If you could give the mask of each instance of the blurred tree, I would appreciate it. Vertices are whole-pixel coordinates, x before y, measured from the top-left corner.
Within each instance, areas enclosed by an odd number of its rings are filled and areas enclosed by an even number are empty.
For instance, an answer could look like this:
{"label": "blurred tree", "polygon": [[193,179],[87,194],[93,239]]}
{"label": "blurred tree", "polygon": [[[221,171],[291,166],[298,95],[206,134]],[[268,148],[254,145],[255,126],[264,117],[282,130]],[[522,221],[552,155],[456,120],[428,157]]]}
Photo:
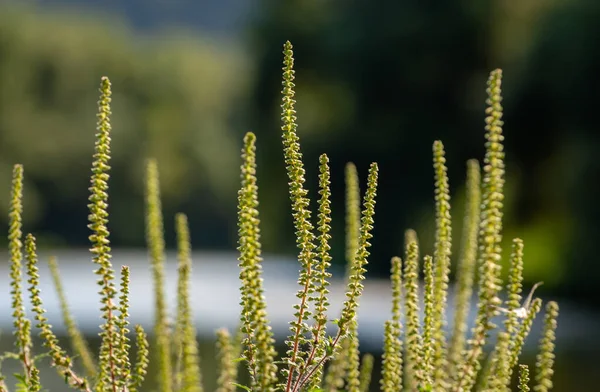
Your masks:
{"label": "blurred tree", "polygon": [[548,260],[560,260],[559,277],[566,283],[560,285],[561,290],[592,302],[599,290],[595,277],[600,273],[600,266],[596,261],[597,240],[600,236],[600,166],[597,154],[600,147],[600,129],[596,117],[596,106],[600,99],[600,79],[596,74],[600,66],[600,23],[600,3],[592,0],[554,1],[557,5],[539,19],[539,28],[536,32],[527,59],[514,65],[516,81],[513,96],[505,98],[510,114],[507,119],[524,142],[513,142],[511,147],[524,163],[522,177],[528,190],[520,200],[519,212],[530,229],[542,232],[558,224],[560,228],[539,239],[536,246],[544,249]]}
{"label": "blurred tree", "polygon": [[74,14],[35,13],[31,8],[19,9],[4,6],[0,14],[0,197],[1,221],[5,222],[11,167],[16,162],[25,164],[27,229],[75,244],[87,244],[86,216],[87,192],[93,150],[97,89],[101,75],[108,75],[113,83],[113,153],[111,179],[111,237],[116,245],[143,245],[143,165],[147,157],[158,158],[165,204],[165,222],[171,228],[173,213],[184,208],[189,213],[193,232],[198,245],[213,247],[229,245],[235,226],[235,206],[240,142],[232,122],[235,118],[235,105],[244,90],[245,80],[243,58],[235,47],[225,43],[199,39],[192,40],[172,34],[135,39],[129,31],[115,20]]}
{"label": "blurred tree", "polygon": [[[279,147],[278,83],[282,43],[289,39],[295,44],[299,128],[313,196],[316,190],[318,153],[327,152],[332,160],[334,227],[338,263],[343,259],[343,163],[355,160],[363,177],[369,161],[379,161],[381,170],[371,271],[387,274],[389,257],[399,253],[404,228],[418,228],[427,252],[432,250],[433,174],[431,167],[431,144],[435,138],[445,142],[453,197],[454,237],[460,235],[465,160],[482,157],[485,79],[489,70],[499,67],[505,70],[504,94],[506,147],[508,163],[504,250],[509,254],[512,237],[523,237],[530,280],[545,280],[548,287],[569,279],[590,294],[595,282],[586,271],[593,259],[599,219],[597,179],[600,175],[594,152],[600,145],[593,106],[598,100],[599,83],[594,74],[598,68],[600,53],[595,43],[600,39],[597,1],[504,1],[418,2],[414,1],[346,2],[285,1],[261,0],[262,13],[248,37],[257,65],[252,123],[259,137],[259,162],[272,171],[261,183],[277,192],[261,193],[262,201],[273,207],[266,211],[268,223],[290,204],[285,198],[283,165]],[[265,227],[266,247],[294,246],[292,224],[280,218],[280,225]],[[573,262],[581,268],[567,272]]]}
{"label": "blurred tree", "polygon": [[[289,38],[296,50],[298,115],[311,195],[316,195],[318,154],[326,151],[332,160],[335,261],[343,261],[343,167],[348,160],[356,162],[364,184],[368,163],[378,160],[381,171],[371,272],[387,273],[389,257],[400,252],[404,228],[417,227],[427,252],[431,251],[433,198],[432,141],[440,138],[446,146],[453,201],[454,237],[460,236],[462,188],[466,159],[483,157],[483,117],[486,77],[491,68],[505,69],[505,127],[508,170],[504,250],[515,235],[525,239],[528,279],[556,283],[569,279],[568,290],[592,298],[597,289],[593,277],[600,269],[593,261],[600,216],[598,180],[600,171],[595,154],[600,144],[593,105],[598,102],[600,53],[595,44],[600,38],[600,4],[591,0],[561,0],[428,2],[384,0],[376,3],[260,0],[257,15],[246,36],[252,67],[234,46],[206,40],[187,40],[177,36],[139,40],[115,21],[2,10],[0,18],[0,206],[5,209],[12,163],[23,162],[26,170],[28,229],[52,233],[72,244],[86,244],[86,191],[91,159],[97,81],[103,73],[114,81],[114,151],[111,205],[114,244],[142,244],[142,167],[145,156],[156,156],[160,162],[167,225],[176,209],[190,213],[195,245],[233,247],[239,139],[245,130],[257,133],[262,228],[267,251],[293,251],[294,237],[290,215],[280,213],[289,208],[281,146],[279,121],[281,46]],[[249,82],[252,98],[249,105],[242,104]]]}

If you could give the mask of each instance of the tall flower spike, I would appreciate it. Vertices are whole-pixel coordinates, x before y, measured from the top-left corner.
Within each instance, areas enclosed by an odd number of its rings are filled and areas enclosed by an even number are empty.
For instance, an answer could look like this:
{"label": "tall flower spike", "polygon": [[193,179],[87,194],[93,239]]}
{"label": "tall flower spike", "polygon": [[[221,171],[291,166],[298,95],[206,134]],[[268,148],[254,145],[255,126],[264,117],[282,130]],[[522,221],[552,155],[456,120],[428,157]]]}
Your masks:
{"label": "tall flower spike", "polygon": [[[19,349],[19,358],[22,363],[24,370],[24,384],[28,391],[36,392],[41,389],[39,377],[39,372],[32,357],[31,327],[30,320],[25,317],[21,288],[22,260],[20,237],[20,230],[18,230],[18,240],[15,236],[17,230],[13,231],[12,229],[21,225],[12,225],[18,220],[20,224],[20,213],[16,212],[15,204],[20,204],[22,194],[19,194],[22,189],[22,167],[16,164],[13,174],[13,189],[11,211],[11,229],[9,234],[11,259],[11,282],[13,289],[11,292],[13,295],[14,322],[16,339],[16,344]],[[39,282],[39,276],[36,275],[37,271],[37,258],[35,255],[35,244],[31,235],[28,235],[26,239],[27,270],[32,273],[29,282],[31,285],[31,290],[38,290]],[[18,241],[18,250],[14,244]],[[18,256],[18,264],[16,258]]]}
{"label": "tall flower spike", "polygon": [[137,345],[136,363],[133,369],[132,376],[128,388],[129,392],[137,392],[144,380],[147,373],[147,369],[149,362],[149,346],[146,333],[141,325],[135,325],[136,337],[136,347]]}
{"label": "tall flower spike", "polygon": [[299,138],[296,132],[297,127],[296,122],[294,93],[294,60],[291,42],[287,41],[284,46],[284,52],[282,114],[282,137],[285,160],[289,182],[289,190],[297,239],[297,245],[300,251],[298,257],[301,267],[298,283],[301,287],[297,294],[300,303],[294,306],[295,312],[294,321],[290,322],[291,335],[286,341],[288,348],[284,362],[288,364],[288,368],[282,370],[287,380],[284,387],[286,391],[290,390],[296,373],[306,368],[305,356],[300,347],[309,343],[304,335],[310,332],[306,321],[311,315],[308,302],[308,297],[315,289],[313,272],[315,260],[314,249],[315,249],[313,229],[309,207],[310,202],[307,196],[308,192],[304,187],[305,178],[305,172],[300,149]]}
{"label": "tall flower spike", "polygon": [[529,392],[530,390],[529,385],[528,387],[529,379],[529,370],[527,365],[521,364],[519,366],[519,381],[518,388],[520,392]]}
{"label": "tall flower spike", "polygon": [[241,318],[242,344],[244,348],[242,355],[247,364],[250,377],[250,389],[255,388],[257,384],[256,345],[255,341],[256,329],[256,314],[254,310],[257,306],[255,295],[257,289],[261,289],[262,281],[253,279],[255,273],[260,271],[257,267],[260,248],[260,243],[256,243],[256,229],[258,225],[258,211],[254,211],[258,203],[254,198],[253,188],[255,187],[255,170],[251,159],[253,152],[251,145],[256,137],[246,134],[242,155],[243,162],[241,168],[241,187],[238,193],[238,245],[240,274],[239,272],[241,301]]}
{"label": "tall flower spike", "polygon": [[507,289],[508,294],[507,307],[507,316],[505,324],[506,332],[512,335],[514,332],[518,324],[517,316],[514,311],[520,307],[523,275],[523,251],[524,245],[522,240],[516,237],[513,241],[512,251],[510,261],[510,268]]}
{"label": "tall flower spike", "polygon": [[[312,366],[315,360],[322,357],[326,354],[325,338],[327,319],[327,310],[330,304],[328,301],[329,290],[327,289],[331,275],[328,271],[330,265],[331,257],[329,253],[331,248],[329,242],[331,238],[330,231],[331,216],[330,201],[330,170],[328,165],[329,159],[324,153],[320,157],[320,172],[319,193],[321,197],[319,201],[318,227],[319,235],[319,246],[318,248],[319,260],[317,267],[314,272],[314,277],[316,281],[316,290],[312,299],[315,301],[315,310],[314,314],[315,324],[312,329],[313,345],[311,352],[307,360],[307,366]],[[311,384],[314,387],[320,386],[322,378],[323,368],[319,366],[312,377]]]}
{"label": "tall flower spike", "polygon": [[250,132],[245,135],[242,153],[241,178],[241,188],[238,194],[238,219],[240,275],[241,284],[240,288],[242,309],[241,318],[242,328],[245,336],[243,343],[245,349],[243,356],[248,363],[251,379],[251,390],[273,391],[277,381],[277,367],[274,361],[276,356],[273,335],[267,320],[266,306],[262,284],[261,251],[258,204],[258,189],[256,175],[256,136]]}
{"label": "tall flower spike", "polygon": [[384,323],[384,351],[382,357],[382,373],[380,382],[381,390],[383,392],[397,392],[401,390],[402,386],[402,372],[401,364],[402,358],[402,343],[399,337],[399,331],[396,327],[396,322],[389,320]]}
{"label": "tall flower spike", "polygon": [[345,390],[348,392],[360,392],[361,383],[360,376],[360,354],[359,347],[358,324],[356,319],[349,324],[349,333],[347,339],[348,347],[347,345],[346,366],[347,371],[346,380],[346,385]]}
{"label": "tall flower spike", "polygon": [[450,194],[444,147],[440,140],[433,143],[433,161],[435,184],[436,227],[434,260],[435,278],[433,297],[435,308],[432,319],[433,337],[433,365],[435,372],[435,389],[447,389],[447,355],[446,338],[444,331],[447,323],[445,318],[450,267],[451,245],[451,226],[450,203]]}
{"label": "tall flower spike", "polygon": [[187,216],[181,213],[176,215],[176,231],[177,235],[179,270],[177,323],[176,344],[181,354],[181,375],[180,392],[203,392],[199,352],[196,329],[193,322],[193,316],[191,307],[189,303],[190,299],[190,293],[189,286],[192,267],[191,252],[191,244]]}
{"label": "tall flower spike", "polygon": [[93,233],[88,237],[92,245],[93,262],[99,267],[94,273],[99,276],[98,284],[101,288],[102,317],[105,321],[101,327],[100,370],[97,382],[97,390],[102,391],[107,388],[116,386],[118,361],[116,350],[119,338],[115,327],[116,318],[114,313],[116,309],[115,301],[116,291],[114,280],[114,272],[111,262],[109,232],[107,227],[108,221],[108,190],[110,151],[110,134],[111,130],[110,119],[111,85],[108,77],[101,77],[99,108],[94,159],[92,166],[92,171],[89,202],[89,227]]}
{"label": "tall flower spike", "polygon": [[[364,199],[362,215],[357,252],[348,279],[346,297],[340,317],[337,321],[338,331],[334,339],[329,342],[328,349],[335,359],[340,350],[339,346],[347,337],[351,339],[356,339],[356,337],[351,336],[353,325],[356,321],[356,312],[358,305],[358,300],[362,293],[364,287],[362,283],[369,254],[368,249],[371,245],[368,241],[372,236],[371,232],[373,228],[375,209],[375,200],[377,185],[378,167],[376,163],[371,163],[367,183],[367,188]],[[336,374],[331,378],[329,373],[325,383],[325,389],[333,391],[337,390],[337,383],[339,379]],[[349,352],[352,348],[349,344],[346,348]],[[359,387],[358,383],[352,383],[353,387]],[[322,363],[327,358],[323,358]],[[336,372],[340,369],[335,368]]]}
{"label": "tall flower spike", "polygon": [[116,324],[119,335],[119,345],[115,348],[116,355],[119,359],[119,364],[117,368],[118,376],[118,388],[121,390],[125,389],[130,382],[131,374],[131,365],[129,359],[129,351],[130,347],[129,339],[127,335],[130,331],[128,327],[129,325],[129,297],[130,271],[128,266],[121,266],[121,278],[119,304],[119,315]]}
{"label": "tall flower spike", "polygon": [[512,373],[512,368],[509,368],[510,350],[510,340],[512,336],[505,331],[500,331],[495,345],[494,350],[490,356],[491,358],[491,363],[489,364],[490,370],[489,374],[487,376],[486,384],[492,391],[506,391],[510,382],[510,376]]}
{"label": "tall flower spike", "polygon": [[383,376],[389,380],[381,385],[385,389],[393,388],[400,391],[402,380],[402,341],[400,337],[402,330],[401,317],[402,279],[402,260],[398,257],[393,257],[391,261],[392,304],[392,316],[391,325],[386,328],[386,333],[392,334],[386,340],[386,344],[391,345],[387,349],[386,360],[391,363],[389,370],[382,369]]}
{"label": "tall flower spike", "polygon": [[516,334],[513,338],[511,347],[509,367],[514,368],[518,362],[518,358],[520,354],[526,338],[528,336],[535,318],[541,309],[542,301],[538,298],[533,300],[526,316],[523,320],[519,329]]}
{"label": "tall flower spike", "polygon": [[410,390],[416,389],[419,375],[416,368],[419,364],[419,359],[421,352],[421,336],[419,332],[419,302],[418,298],[419,270],[419,262],[420,254],[418,238],[416,231],[412,229],[405,230],[404,240],[405,248],[404,283],[406,331],[405,334],[405,368],[406,387]]}
{"label": "tall flower spike", "polygon": [[437,311],[437,307],[434,301],[435,290],[434,283],[434,279],[433,260],[431,256],[426,255],[424,258],[424,276],[425,280],[424,293],[424,304],[425,308],[424,312],[423,331],[422,362],[423,374],[423,379],[425,383],[421,388],[429,389],[433,388],[432,383],[432,379],[434,368],[434,330],[435,326],[434,311]]}
{"label": "tall flower spike", "polygon": [[[345,213],[346,223],[345,235],[346,245],[346,259],[345,280],[347,282],[352,271],[352,266],[357,249],[360,232],[360,202],[361,200],[358,173],[355,164],[348,162],[345,167],[345,199],[346,209]],[[333,392],[343,387],[348,368],[347,363],[350,350],[350,337],[346,337],[341,340],[340,346],[330,363],[325,380],[324,389],[328,392]]]}
{"label": "tall flower spike", "polygon": [[71,343],[73,351],[81,358],[83,366],[87,376],[93,379],[97,373],[96,364],[88,344],[80,330],[77,326],[69,309],[67,300],[60,275],[58,262],[55,257],[50,257],[48,263],[55,289],[57,293],[61,309],[64,324],[65,324]]}
{"label": "tall flower spike", "polygon": [[374,222],[375,206],[375,200],[377,188],[378,171],[378,167],[376,163],[372,163],[370,166],[367,183],[367,188],[364,199],[358,249],[354,261],[351,274],[349,278],[346,299],[338,325],[342,335],[346,335],[351,323],[356,317],[356,310],[358,306],[358,299],[362,294],[364,287],[362,283],[364,279],[365,267],[368,263],[369,250],[370,246],[369,240],[373,237],[372,232]]}
{"label": "tall flower spike", "polygon": [[146,174],[146,240],[148,245],[155,290],[155,304],[154,337],[156,341],[156,352],[158,367],[156,374],[156,381],[162,392],[173,392],[172,375],[170,330],[165,301],[164,276],[165,252],[163,220],[160,191],[160,186],[158,168],[156,161],[152,159],[147,161]]}
{"label": "tall flower spike", "polygon": [[324,378],[323,389],[326,392],[336,392],[341,389],[344,385],[347,371],[346,367],[347,361],[350,337],[346,336],[340,340],[339,346],[335,351],[332,359],[331,359]]}
{"label": "tall flower spike", "polygon": [[[360,193],[358,175],[355,165],[351,163],[346,165],[346,185],[347,183],[346,195],[346,279],[348,279],[352,271],[359,245],[360,227]],[[360,389],[361,385],[359,340],[358,335],[358,323],[356,319],[349,325],[349,335],[342,343],[341,349],[338,354],[338,359],[344,363],[346,376],[346,389],[350,392],[356,392]]]}
{"label": "tall flower spike", "polygon": [[26,250],[27,268],[30,297],[33,307],[32,309],[35,314],[35,318],[38,322],[37,327],[41,330],[40,335],[43,341],[43,345],[48,348],[51,360],[51,364],[57,371],[59,375],[63,377],[68,385],[74,388],[82,391],[91,392],[87,381],[83,378],[78,376],[72,369],[72,360],[60,346],[58,339],[53,332],[48,320],[44,315],[45,311],[42,306],[42,301],[40,296],[39,281],[39,274],[37,266],[38,261],[36,250],[36,244],[34,236],[29,234],[26,239]]}
{"label": "tall flower spike", "polygon": [[352,264],[358,247],[358,243],[360,232],[360,192],[358,174],[356,166],[352,163],[347,163],[345,170],[346,194],[346,267],[346,279],[350,272]]}
{"label": "tall flower spike", "polygon": [[11,290],[12,301],[14,334],[16,338],[15,343],[24,366],[25,376],[28,383],[31,376],[31,368],[33,365],[31,361],[30,353],[32,345],[31,338],[31,330],[30,321],[26,318],[22,290],[22,261],[23,257],[22,250],[22,216],[23,208],[22,204],[23,190],[23,165],[15,165],[13,169],[11,196],[11,202],[9,216],[9,229],[8,238],[9,242]]}
{"label": "tall flower spike", "polygon": [[39,369],[35,366],[31,368],[30,377],[28,383],[28,392],[36,392],[40,391],[42,387],[39,375]]}
{"label": "tall flower spike", "polygon": [[[499,335],[498,342],[496,350],[497,354],[492,371],[497,381],[492,385],[498,388],[507,388],[512,376],[514,365],[511,367],[511,350],[515,343],[512,339],[519,324],[517,310],[520,306],[523,275],[523,240],[516,238],[513,241],[512,250],[510,258],[510,267],[508,281],[506,289],[508,297],[507,302],[505,326],[505,332]],[[530,304],[527,304],[526,312]]]}
{"label": "tall flower spike", "polygon": [[417,252],[413,255],[415,256],[417,260],[417,265],[420,258],[419,240],[416,231],[412,229],[407,229],[404,234],[404,242],[405,246],[404,250],[405,252],[405,256],[407,256],[408,249],[408,245],[413,242],[416,244],[416,248],[414,250]]}
{"label": "tall flower spike", "polygon": [[492,71],[488,80],[488,94],[486,114],[486,153],[484,161],[484,169],[482,207],[479,234],[479,295],[478,312],[469,351],[455,380],[455,391],[464,390],[470,390],[474,384],[477,373],[480,369],[480,360],[489,331],[495,327],[491,320],[498,312],[497,307],[500,303],[498,296],[500,288],[500,274],[501,242],[504,175],[504,154],[503,149],[501,92],[502,72],[499,68]]}
{"label": "tall flower spike", "polygon": [[552,381],[554,360],[555,356],[554,351],[556,338],[555,334],[557,326],[557,321],[559,309],[558,304],[553,301],[549,301],[546,306],[546,312],[542,337],[540,341],[540,351],[537,356],[536,369],[536,386],[534,387],[534,391],[539,392],[546,392],[552,389],[553,385]]}
{"label": "tall flower spike", "polygon": [[216,392],[235,392],[236,388],[235,383],[237,379],[237,365],[235,361],[234,349],[232,345],[232,340],[229,332],[225,329],[220,329],[216,331],[217,339],[217,343],[216,358],[218,362],[218,370],[217,387]]}
{"label": "tall flower spike", "polygon": [[[372,238],[371,232],[373,228],[375,209],[375,201],[377,186],[378,166],[374,162],[370,166],[363,206],[357,251],[348,279],[346,297],[340,317],[336,322],[338,326],[338,332],[335,337],[329,341],[327,349],[330,355],[321,359],[318,365],[320,366],[331,357],[336,358],[334,371],[333,375],[330,367],[324,385],[326,391],[336,391],[341,385],[337,384],[342,381],[339,377],[339,372],[343,365],[346,365],[344,371],[353,367],[340,360],[340,350],[350,353],[353,349],[351,342],[357,338],[351,334],[355,333],[353,324],[356,320],[356,313],[358,302],[364,287],[362,283],[369,254],[368,249],[371,245],[368,241]],[[352,388],[359,388],[360,381],[351,381]],[[303,383],[298,383],[293,391],[299,390]],[[343,354],[347,360],[349,354]],[[352,343],[357,345],[357,341]]]}
{"label": "tall flower spike", "polygon": [[482,367],[478,375],[478,379],[473,389],[471,390],[478,391],[488,391],[491,377],[492,379],[492,368],[496,361],[495,354],[497,352],[493,351],[488,354],[484,361],[482,358]]}
{"label": "tall flower spike", "polygon": [[406,349],[406,372],[408,377],[416,379],[417,382],[422,381],[418,368],[421,361],[420,354],[422,350],[421,336],[419,330],[419,301],[418,294],[419,276],[418,272],[419,266],[418,256],[419,252],[417,242],[413,240],[414,236],[406,234],[407,239],[411,241],[406,244],[406,252],[403,278],[405,297],[406,335],[405,339]]}
{"label": "tall flower spike", "polygon": [[369,354],[363,355],[360,370],[360,381],[359,392],[368,392],[372,377],[374,363],[374,359],[373,355]]}
{"label": "tall flower spike", "polygon": [[[507,303],[507,308],[498,308],[506,313],[505,327],[505,331],[499,333],[490,369],[489,385],[494,389],[498,389],[507,388],[512,376],[513,367],[510,367],[510,354],[511,346],[515,343],[511,339],[515,332],[518,325],[518,309],[520,305],[522,285],[523,257],[523,241],[517,238],[513,240],[513,245],[510,260],[510,265],[509,278],[506,289],[508,294]],[[529,305],[527,304],[523,308],[526,312]]]}
{"label": "tall flower spike", "polygon": [[480,188],[480,168],[477,160],[472,159],[467,162],[465,213],[463,228],[461,248],[457,273],[456,302],[452,336],[449,349],[449,375],[453,380],[456,375],[458,365],[462,359],[462,353],[465,345],[467,328],[467,320],[472,296],[477,248],[477,238],[479,223],[481,193]]}
{"label": "tall flower spike", "polygon": [[497,305],[499,301],[497,294],[500,288],[500,266],[499,261],[501,257],[502,225],[502,220],[504,177],[504,153],[502,129],[503,123],[502,118],[501,93],[502,71],[498,69],[491,73],[488,83],[488,96],[486,113],[489,115],[486,119],[486,149],[483,184],[482,211],[482,219],[480,223],[480,247],[482,275],[481,280],[481,294],[483,301],[479,310],[482,320],[486,321],[486,328],[491,329],[493,325],[489,319],[497,314],[490,305]]}
{"label": "tall flower spike", "polygon": [[402,287],[402,260],[398,257],[393,257],[391,260],[391,274],[392,296],[392,319],[396,324],[400,325],[402,311],[401,309]]}

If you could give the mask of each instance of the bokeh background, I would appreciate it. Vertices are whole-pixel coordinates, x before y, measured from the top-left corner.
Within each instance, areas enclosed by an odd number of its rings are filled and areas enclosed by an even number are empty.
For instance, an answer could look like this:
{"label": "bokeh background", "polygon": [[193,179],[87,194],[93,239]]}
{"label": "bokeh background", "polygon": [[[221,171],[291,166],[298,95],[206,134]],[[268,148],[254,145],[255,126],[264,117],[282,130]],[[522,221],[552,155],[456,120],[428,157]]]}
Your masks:
{"label": "bokeh background", "polygon": [[[504,239],[507,255],[512,237],[524,239],[526,255],[525,277],[529,285],[544,280],[540,295],[576,303],[589,318],[599,316],[600,272],[598,241],[600,237],[600,128],[596,117],[600,100],[600,3],[594,0],[386,1],[226,0],[79,0],[0,1],[0,224],[6,226],[12,164],[25,164],[25,227],[38,235],[42,249],[86,248],[88,241],[86,200],[94,138],[97,87],[102,74],[110,77],[113,84],[113,152],[110,200],[112,246],[144,250],[143,173],[145,159],[152,156],[159,161],[168,245],[173,247],[173,215],[181,210],[189,215],[194,249],[232,252],[236,246],[236,194],[242,137],[249,129],[257,134],[260,194],[264,251],[269,254],[294,257],[295,245],[280,138],[281,48],[288,38],[295,46],[299,129],[311,195],[316,193],[318,155],[327,151],[332,164],[334,263],[343,264],[343,172],[346,161],[355,162],[364,183],[369,162],[380,163],[380,182],[369,279],[387,278],[390,257],[399,253],[405,228],[416,228],[426,253],[433,247],[433,196],[432,141],[441,139],[446,147],[452,195],[455,239],[460,238],[465,163],[469,158],[482,159],[486,77],[491,69],[503,68],[507,172]],[[598,375],[580,369],[598,360],[599,335],[589,346],[558,361],[558,387],[593,385]]]}

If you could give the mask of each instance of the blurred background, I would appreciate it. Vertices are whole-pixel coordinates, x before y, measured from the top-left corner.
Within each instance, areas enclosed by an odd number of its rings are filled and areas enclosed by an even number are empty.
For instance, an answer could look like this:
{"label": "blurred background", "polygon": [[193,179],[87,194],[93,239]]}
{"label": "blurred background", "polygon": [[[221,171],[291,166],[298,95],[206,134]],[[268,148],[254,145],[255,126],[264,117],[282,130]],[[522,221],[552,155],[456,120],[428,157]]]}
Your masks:
{"label": "blurred background", "polygon": [[[236,204],[242,136],[249,130],[257,134],[263,251],[286,266],[293,300],[295,243],[280,136],[281,49],[287,39],[295,45],[298,120],[310,194],[316,195],[318,155],[326,151],[331,160],[333,201],[333,254],[337,269],[343,270],[344,246],[343,169],[347,161],[355,162],[364,185],[369,162],[378,161],[381,173],[368,279],[378,283],[388,277],[390,257],[400,253],[405,229],[414,228],[419,234],[424,253],[431,253],[433,242],[433,177],[431,145],[438,138],[445,143],[452,195],[454,254],[459,251],[464,194],[465,162],[471,158],[483,159],[485,90],[489,70],[503,68],[507,170],[503,248],[508,256],[512,237],[524,239],[527,287],[539,280],[545,282],[538,295],[572,305],[572,323],[583,334],[579,344],[559,346],[555,390],[586,389],[600,381],[592,369],[600,350],[600,336],[591,329],[600,315],[600,264],[597,259],[600,234],[600,128],[596,117],[600,94],[600,3],[593,0],[510,0],[430,2],[408,0],[369,2],[250,0],[58,0],[0,1],[0,223],[6,227],[12,164],[25,164],[25,231],[37,234],[42,250],[59,254],[66,249],[87,249],[87,200],[99,80],[105,74],[113,83],[113,135],[110,190],[111,240],[115,249],[129,249],[127,264],[145,263],[143,192],[144,161],[151,156],[159,161],[168,247],[174,247],[173,215],[180,211],[189,214],[193,247],[204,254],[228,254],[223,263],[235,264]],[[233,269],[229,287],[235,293],[238,278]],[[2,287],[9,292],[7,275],[2,275]],[[1,329],[11,328],[8,315]]]}

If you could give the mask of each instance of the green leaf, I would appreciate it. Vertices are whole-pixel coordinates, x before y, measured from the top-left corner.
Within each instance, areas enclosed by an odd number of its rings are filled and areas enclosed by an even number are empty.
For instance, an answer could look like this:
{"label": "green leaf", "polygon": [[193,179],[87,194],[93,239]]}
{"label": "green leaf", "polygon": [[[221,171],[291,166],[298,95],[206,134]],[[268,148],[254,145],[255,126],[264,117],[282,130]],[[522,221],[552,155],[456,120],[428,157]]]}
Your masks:
{"label": "green leaf", "polygon": [[250,388],[246,386],[236,383],[230,383],[235,386],[243,389],[249,392],[252,392]]}

